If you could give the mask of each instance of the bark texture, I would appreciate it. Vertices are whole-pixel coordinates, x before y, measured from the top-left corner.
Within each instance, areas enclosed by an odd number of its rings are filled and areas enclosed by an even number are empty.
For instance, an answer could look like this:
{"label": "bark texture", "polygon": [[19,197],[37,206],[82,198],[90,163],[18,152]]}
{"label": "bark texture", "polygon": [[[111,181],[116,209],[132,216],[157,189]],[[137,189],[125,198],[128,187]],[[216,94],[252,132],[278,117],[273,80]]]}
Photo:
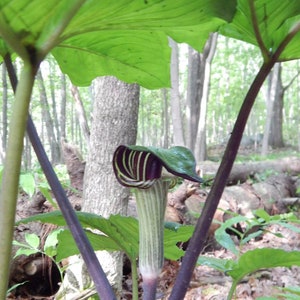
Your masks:
{"label": "bark texture", "polygon": [[[129,190],[120,186],[115,177],[112,167],[112,160],[113,154],[118,145],[123,144],[135,144],[137,129],[138,104],[139,96],[139,86],[135,84],[128,84],[120,81],[113,77],[105,77],[96,79],[95,83],[95,98],[93,110],[93,120],[91,128],[90,143],[90,149],[85,171],[84,186],[84,196],[83,211],[96,213],[104,217],[108,217],[112,214],[120,214],[125,215],[127,209]],[[122,292],[121,291],[122,258],[120,253],[105,254],[101,253],[100,261],[104,269],[107,270],[109,278],[118,293]]]}

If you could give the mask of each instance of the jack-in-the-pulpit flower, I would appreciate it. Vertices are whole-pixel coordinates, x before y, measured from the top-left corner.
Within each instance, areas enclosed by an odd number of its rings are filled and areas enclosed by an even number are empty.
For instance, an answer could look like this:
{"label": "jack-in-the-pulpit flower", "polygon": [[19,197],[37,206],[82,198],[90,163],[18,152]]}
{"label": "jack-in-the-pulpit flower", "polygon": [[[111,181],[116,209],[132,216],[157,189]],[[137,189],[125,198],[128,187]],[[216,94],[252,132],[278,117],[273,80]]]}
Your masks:
{"label": "jack-in-the-pulpit flower", "polygon": [[121,145],[116,149],[113,159],[113,167],[117,179],[122,185],[133,188],[133,190],[137,204],[137,208],[139,223],[139,269],[143,279],[143,288],[144,292],[143,299],[148,300],[155,299],[157,281],[163,264],[164,256],[163,244],[164,218],[167,201],[167,195],[169,187],[176,177],[180,177],[197,182],[203,182],[202,178],[197,175],[195,169],[195,160],[192,154],[187,148],[181,147],[173,147],[169,149],[161,149],[152,147],[134,146],[127,146]]}

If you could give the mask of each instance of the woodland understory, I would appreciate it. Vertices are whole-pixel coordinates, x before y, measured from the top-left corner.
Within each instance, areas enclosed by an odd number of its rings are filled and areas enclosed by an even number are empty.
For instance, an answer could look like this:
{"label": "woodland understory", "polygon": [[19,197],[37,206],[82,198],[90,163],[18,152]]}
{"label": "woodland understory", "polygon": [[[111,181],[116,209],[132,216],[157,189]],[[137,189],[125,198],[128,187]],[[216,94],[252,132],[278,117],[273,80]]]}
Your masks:
{"label": "woodland understory", "polygon": [[[221,247],[214,238],[214,233],[221,223],[236,214],[253,217],[253,211],[263,209],[270,215],[287,213],[291,211],[298,215],[299,207],[299,196],[297,192],[300,185],[298,178],[300,171],[300,157],[287,157],[272,161],[248,162],[235,164],[216,213],[214,222],[211,226],[205,249],[201,255],[225,259],[234,259],[234,254]],[[284,268],[278,267],[271,269],[265,269],[246,277],[237,287],[235,299],[255,299],[262,296],[273,296],[280,294],[280,289],[289,286],[300,286],[300,271],[299,267]],[[185,180],[175,189],[169,193],[166,217],[166,221],[184,224],[195,224],[209,190],[209,185],[201,187]],[[209,299],[219,300],[226,299],[231,283],[231,279],[223,273],[206,266],[197,266],[195,270],[185,299]],[[277,224],[273,224],[264,230],[260,235],[241,246],[241,252],[263,247],[278,248],[286,250],[300,250],[299,234]],[[64,156],[73,189],[68,191],[68,196],[75,210],[81,210],[81,193],[83,185],[83,178],[85,162],[81,161],[73,147],[69,145],[64,145]],[[51,205],[39,192],[31,199],[24,193],[19,195],[18,203],[17,220],[24,218],[37,213],[42,213],[54,210]],[[158,291],[159,299],[167,299],[173,286],[181,261],[166,261],[160,279]],[[20,256],[12,266],[10,280],[15,283],[24,272],[21,267],[30,265],[29,260],[40,261],[40,269],[54,274],[51,280],[55,280],[55,269],[51,262],[36,256]],[[43,296],[39,295],[39,290],[45,283],[44,278],[39,278],[37,272],[25,278],[32,281],[30,296],[27,290],[20,287],[16,294],[11,294],[8,299],[56,299],[53,295]],[[43,240],[54,227],[52,225],[36,223],[30,223],[25,225],[19,225],[15,230],[15,240],[22,241],[25,233],[34,232]],[[123,292],[122,299],[132,299],[131,289],[132,285],[130,265],[125,258],[123,272]],[[208,161],[202,163],[198,166],[202,176],[204,175],[213,178],[219,163]],[[136,217],[135,199],[130,199],[127,214]],[[216,157],[222,155],[223,147],[215,147],[210,150],[210,155]],[[240,148],[240,154],[249,155],[254,149]],[[245,224],[241,223],[236,225],[236,230],[243,231]],[[239,238],[232,232],[236,245],[239,245]],[[83,293],[74,299],[86,299]],[[186,244],[177,244],[185,250]],[[254,227],[252,233],[261,229]]]}

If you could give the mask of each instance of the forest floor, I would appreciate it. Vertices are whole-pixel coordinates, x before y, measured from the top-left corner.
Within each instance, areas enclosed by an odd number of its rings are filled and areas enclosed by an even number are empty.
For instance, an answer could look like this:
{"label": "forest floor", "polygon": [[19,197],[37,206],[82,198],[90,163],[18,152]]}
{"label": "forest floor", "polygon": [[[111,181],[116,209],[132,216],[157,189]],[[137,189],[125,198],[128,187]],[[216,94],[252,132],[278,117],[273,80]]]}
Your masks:
{"label": "forest floor", "polygon": [[[277,267],[272,269],[266,269],[258,271],[243,279],[241,283],[237,286],[235,299],[246,300],[256,299],[259,297],[275,297],[272,299],[287,299],[278,295],[282,293],[282,288],[287,287],[300,287],[300,267],[294,266],[290,268]],[[198,299],[207,300],[226,300],[232,283],[231,278],[223,273],[206,266],[196,266],[190,286],[186,295],[185,300],[194,300]],[[260,240],[252,240],[242,247],[241,253],[258,248],[276,248],[288,251],[296,250],[300,250],[300,243],[299,234],[291,231],[278,225],[272,225]],[[161,299],[167,299],[175,279],[177,269],[179,268],[180,263],[175,263],[167,262],[162,273],[160,286],[161,290],[164,295]],[[220,249],[204,253],[201,255],[224,259],[237,259],[232,253],[224,249]],[[283,237],[276,237],[279,232]]]}
{"label": "forest floor", "polygon": [[[283,289],[291,287],[300,287],[300,267],[293,266],[289,268],[283,267],[278,267],[270,269],[264,269],[256,272],[246,277],[238,284],[234,299],[241,300],[249,300],[256,299],[260,297],[272,297],[272,299],[300,299],[299,294],[293,298],[288,298]],[[195,268],[190,286],[184,300],[195,300],[199,299],[206,300],[226,300],[232,283],[231,276],[226,276],[224,273],[207,266],[202,265]],[[281,249],[288,251],[300,250],[300,234],[277,224],[273,224],[268,227],[259,238],[253,239],[240,247],[240,254],[259,248],[272,248]],[[160,280],[160,291],[162,300],[168,299],[174,283],[178,270],[180,267],[180,262],[174,262],[166,261]],[[237,260],[236,256],[231,252],[217,245],[214,249],[204,250],[201,256],[212,257],[220,259],[228,259]],[[247,157],[252,156],[258,156],[256,151],[250,148],[241,148],[238,155],[247,161]],[[224,150],[222,147],[212,147],[210,154],[215,160],[219,160]],[[294,150],[290,148],[285,149],[272,152],[275,157],[281,157],[286,155],[286,152],[292,155],[298,155]],[[239,243],[238,239],[235,239],[237,247]],[[126,277],[124,283],[126,289]],[[298,214],[299,210],[294,212]],[[131,299],[126,297],[123,299]],[[278,213],[284,213],[279,211]]]}
{"label": "forest floor", "polygon": [[[237,286],[235,299],[243,299],[248,300],[260,297],[275,297],[272,299],[287,299],[278,295],[282,293],[282,288],[300,286],[300,267],[293,267],[288,268],[278,267],[277,268],[261,270],[244,278],[242,282]],[[192,280],[190,286],[186,295],[185,300],[195,300],[199,299],[206,300],[221,300],[226,299],[232,283],[231,278],[223,273],[206,266],[197,266],[194,271]],[[260,248],[276,248],[288,251],[295,250],[300,250],[300,238],[299,234],[292,231],[277,224],[273,224],[263,233],[260,239],[252,239],[240,248],[240,252],[244,253],[250,250]],[[180,262],[166,261],[160,278],[159,289],[160,300],[168,299],[176,278],[177,273],[180,266]],[[206,250],[200,255],[211,257],[226,259],[236,259],[234,254],[218,246]],[[131,300],[131,272],[124,274],[123,285],[123,296],[122,300]],[[223,148],[214,149],[210,154],[215,158],[222,156]],[[243,149],[239,154],[243,156],[253,155],[253,151],[248,149]],[[24,207],[18,207],[18,211],[19,217],[27,217],[24,213]],[[8,299],[38,299],[33,297],[25,298],[20,296],[16,297],[13,296]],[[20,195],[19,203],[24,203],[27,201],[26,196]],[[56,298],[53,297],[38,298],[51,300]]]}

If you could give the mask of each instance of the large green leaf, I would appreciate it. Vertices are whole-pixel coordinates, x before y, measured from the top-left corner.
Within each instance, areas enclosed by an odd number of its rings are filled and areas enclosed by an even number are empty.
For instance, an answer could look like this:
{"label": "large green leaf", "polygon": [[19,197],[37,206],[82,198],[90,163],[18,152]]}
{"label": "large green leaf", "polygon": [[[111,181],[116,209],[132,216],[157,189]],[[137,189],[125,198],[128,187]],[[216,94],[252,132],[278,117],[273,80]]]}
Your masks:
{"label": "large green leaf", "polygon": [[[238,0],[237,13],[230,24],[225,24],[221,29],[221,33],[227,36],[242,40],[260,47],[265,58],[266,59],[276,51],[278,47],[296,24],[300,22],[300,6],[298,0],[281,1],[275,0]],[[300,33],[298,32],[281,54],[278,60],[282,61],[299,58],[300,56],[300,49],[299,45],[300,41]],[[257,28],[261,37],[262,42],[259,44],[254,28],[254,24],[257,24]],[[251,14],[251,3],[253,3],[253,9]]]}
{"label": "large green leaf", "polygon": [[228,270],[227,274],[231,276],[235,281],[239,281],[246,275],[264,268],[285,267],[300,266],[300,251],[286,251],[281,249],[267,248],[262,248],[249,251],[245,253],[240,257],[236,266],[232,270]]}
{"label": "large green leaf", "polygon": [[[66,229],[59,234],[58,238],[57,253],[56,260],[59,261],[73,255],[79,254],[79,251],[70,231]],[[124,250],[111,238],[106,236],[93,233],[94,232],[87,231],[86,233],[89,240],[94,250],[118,251]]]}
{"label": "large green leaf", "polygon": [[[76,212],[78,218],[82,226],[87,229],[86,233],[95,251],[96,250],[103,250],[112,251],[121,250],[125,252],[131,260],[138,258],[139,240],[139,236],[138,221],[131,217],[126,217],[118,215],[112,215],[107,219],[92,213]],[[185,252],[177,247],[177,243],[187,241],[192,235],[194,228],[191,226],[184,226],[180,225],[176,230],[165,229],[165,238],[164,242],[165,254],[164,252],[165,258],[175,260],[179,259]],[[63,230],[58,236],[59,242],[57,252],[57,259],[58,261],[69,256],[80,253],[69,230]],[[67,226],[60,210],[48,213],[35,215],[19,221],[17,224],[37,221],[54,224],[58,226]],[[95,230],[100,231],[106,235],[99,235],[99,232],[95,232]]]}
{"label": "large green leaf", "polygon": [[[222,25],[232,18],[235,10],[236,0],[197,0],[192,1],[184,0],[120,0],[116,1],[106,0],[102,1],[94,0],[85,1],[55,0],[2,0],[0,12],[0,36],[20,55],[28,50],[33,56],[40,51],[44,54],[53,48],[52,53],[58,61],[63,71],[69,75],[74,84],[81,85],[88,85],[96,76],[107,75],[114,75],[128,82],[137,82],[149,88],[156,88],[169,85],[169,71],[170,51],[167,37],[169,36],[179,42],[187,42],[197,49],[201,49],[210,32],[215,31]],[[60,34],[59,30],[64,27],[64,20],[72,17],[71,11],[76,12],[68,26]],[[0,42],[0,53],[7,51],[6,46]],[[79,6],[83,3],[80,9],[76,11]]]}

